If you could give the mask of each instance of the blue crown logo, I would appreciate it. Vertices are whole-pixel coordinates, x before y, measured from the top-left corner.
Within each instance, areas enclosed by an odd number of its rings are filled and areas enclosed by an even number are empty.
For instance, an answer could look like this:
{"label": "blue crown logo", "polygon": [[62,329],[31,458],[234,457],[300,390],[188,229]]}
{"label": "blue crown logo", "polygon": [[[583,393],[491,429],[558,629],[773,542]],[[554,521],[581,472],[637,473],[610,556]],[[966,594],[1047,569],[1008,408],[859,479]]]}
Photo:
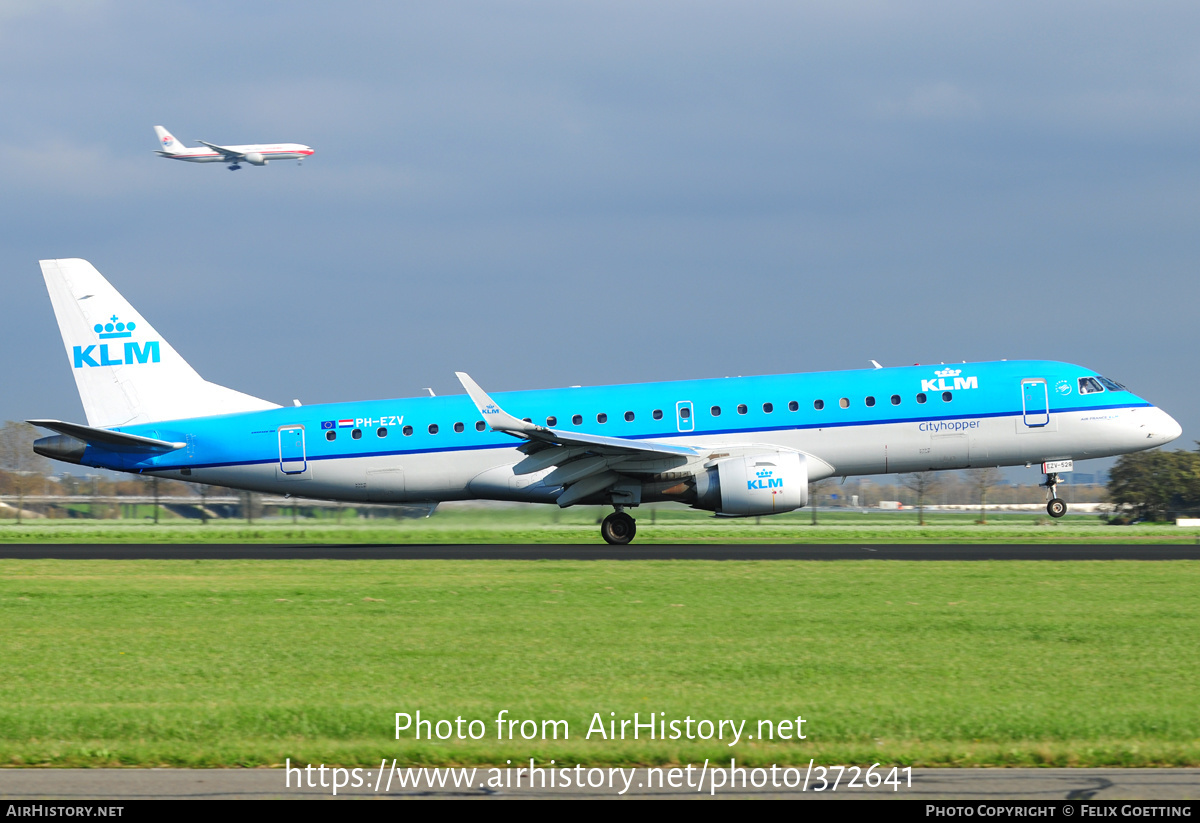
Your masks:
{"label": "blue crown logo", "polygon": [[113,337],[133,337],[132,331],[138,328],[138,323],[119,323],[114,313],[113,316],[108,319],[108,323],[98,323],[92,327],[103,341]]}
{"label": "blue crown logo", "polygon": [[772,470],[760,470],[756,473],[759,478],[770,478],[773,474]]}
{"label": "blue crown logo", "polygon": [[101,339],[122,338],[132,337],[132,332],[136,327],[136,322],[118,322],[118,316],[114,314],[107,323],[102,324],[98,323],[94,325],[94,331],[97,332]]}

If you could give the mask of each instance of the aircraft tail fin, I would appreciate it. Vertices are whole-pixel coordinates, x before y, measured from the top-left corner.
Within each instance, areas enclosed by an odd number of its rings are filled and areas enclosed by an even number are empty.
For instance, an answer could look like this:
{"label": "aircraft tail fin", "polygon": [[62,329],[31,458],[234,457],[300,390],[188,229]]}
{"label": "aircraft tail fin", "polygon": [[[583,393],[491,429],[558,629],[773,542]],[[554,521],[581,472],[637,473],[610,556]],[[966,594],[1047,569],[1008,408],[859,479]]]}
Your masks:
{"label": "aircraft tail fin", "polygon": [[89,262],[81,259],[40,260],[42,270],[89,426],[107,427],[275,408],[276,404],[205,381]]}
{"label": "aircraft tail fin", "polygon": [[160,146],[159,154],[170,156],[182,152],[185,148],[181,142],[179,141],[161,125],[155,125],[154,130],[158,139]]}

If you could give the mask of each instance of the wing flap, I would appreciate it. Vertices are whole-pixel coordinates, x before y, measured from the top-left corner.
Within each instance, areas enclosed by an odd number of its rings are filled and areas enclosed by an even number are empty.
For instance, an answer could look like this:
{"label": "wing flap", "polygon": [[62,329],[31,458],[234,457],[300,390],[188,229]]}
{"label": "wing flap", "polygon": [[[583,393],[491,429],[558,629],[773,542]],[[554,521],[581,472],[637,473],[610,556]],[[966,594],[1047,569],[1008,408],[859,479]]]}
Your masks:
{"label": "wing flap", "polygon": [[518,476],[536,473],[552,466],[559,465],[568,460],[582,455],[587,452],[587,448],[570,448],[544,444],[543,448],[516,464],[513,469],[513,473]]}
{"label": "wing flap", "polygon": [[600,492],[616,484],[620,479],[620,475],[613,471],[605,471],[599,474],[591,475],[580,480],[567,487],[557,499],[557,505],[564,508],[574,504],[592,495]]}

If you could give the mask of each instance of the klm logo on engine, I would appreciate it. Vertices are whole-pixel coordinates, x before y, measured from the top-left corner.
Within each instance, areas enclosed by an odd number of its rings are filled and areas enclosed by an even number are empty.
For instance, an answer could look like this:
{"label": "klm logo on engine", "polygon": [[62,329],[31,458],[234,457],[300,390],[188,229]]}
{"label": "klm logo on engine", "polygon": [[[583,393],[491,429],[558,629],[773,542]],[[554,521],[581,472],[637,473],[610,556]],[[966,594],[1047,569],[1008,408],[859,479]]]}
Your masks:
{"label": "klm logo on engine", "polygon": [[935,371],[936,379],[931,380],[921,379],[921,391],[926,392],[973,389],[978,389],[978,380],[976,376],[961,377],[961,370],[947,369]]}
{"label": "klm logo on engine", "polygon": [[783,484],[783,478],[773,478],[774,470],[758,470],[756,473],[757,479],[747,481],[748,490],[782,488]]}
{"label": "klm logo on engine", "polygon": [[[160,341],[148,341],[140,344],[136,341],[128,340],[123,343],[103,343],[73,347],[73,367],[77,369],[87,367],[130,365],[153,363],[160,363]],[[117,316],[113,314],[108,323],[95,323],[94,330],[102,341],[123,338],[131,338],[136,328],[136,322],[120,322]]]}

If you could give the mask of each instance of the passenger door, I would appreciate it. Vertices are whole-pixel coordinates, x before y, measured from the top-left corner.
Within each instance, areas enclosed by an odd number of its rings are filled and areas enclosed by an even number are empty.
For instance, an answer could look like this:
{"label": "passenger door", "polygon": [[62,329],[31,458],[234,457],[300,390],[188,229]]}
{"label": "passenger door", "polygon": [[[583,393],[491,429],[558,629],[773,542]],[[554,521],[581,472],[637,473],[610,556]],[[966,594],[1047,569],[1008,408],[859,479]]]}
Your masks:
{"label": "passenger door", "polygon": [[305,446],[304,427],[300,425],[280,426],[278,430],[279,454],[279,470],[281,474],[293,479],[305,479],[307,475],[307,464]]}
{"label": "passenger door", "polygon": [[1046,380],[1042,378],[1025,378],[1021,382],[1023,417],[1023,423],[1026,428],[1038,428],[1045,427],[1050,421],[1048,402],[1048,385]]}

